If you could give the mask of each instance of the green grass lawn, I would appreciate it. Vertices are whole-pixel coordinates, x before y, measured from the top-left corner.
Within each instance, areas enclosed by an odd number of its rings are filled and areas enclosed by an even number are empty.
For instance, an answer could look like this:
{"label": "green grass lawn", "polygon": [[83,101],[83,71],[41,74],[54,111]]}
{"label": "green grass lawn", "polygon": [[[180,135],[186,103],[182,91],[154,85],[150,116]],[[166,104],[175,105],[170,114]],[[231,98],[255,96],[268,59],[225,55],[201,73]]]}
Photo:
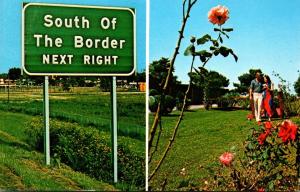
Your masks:
{"label": "green grass lawn", "polygon": [[[92,126],[97,128],[102,131],[110,131],[111,116],[110,101],[110,97],[109,93],[94,92],[78,93],[74,93],[50,93],[50,117],[65,121],[76,122],[84,126]],[[124,93],[117,93],[118,117],[118,127],[119,135],[126,136],[144,141],[145,139],[145,93]],[[42,115],[43,111],[42,93],[11,93],[11,99],[8,105],[6,101],[6,93],[0,93],[0,109],[7,111],[18,112],[33,115]]]}
{"label": "green grass lawn", "polygon": [[113,186],[91,178],[81,173],[74,171],[65,165],[61,164],[61,167],[55,166],[45,166],[43,161],[44,157],[43,154],[37,152],[31,149],[25,142],[26,134],[25,136],[24,129],[25,123],[31,119],[31,116],[27,115],[0,111],[0,189],[11,190],[87,190],[116,190]]}
{"label": "green grass lawn", "polygon": [[[247,121],[246,116],[249,112],[242,110],[228,111],[214,110],[206,111],[201,109],[201,110],[186,112],[179,128],[178,133],[173,146],[163,164],[149,185],[154,189],[161,189],[161,185],[167,178],[167,183],[166,190],[172,190],[179,189],[184,182],[188,180],[190,184],[198,187],[205,186],[204,182],[213,178],[215,169],[220,165],[218,158],[224,151],[229,151],[231,147],[235,146],[239,155],[243,148],[243,142],[251,132],[251,128],[256,125],[255,121]],[[162,117],[163,126],[163,130],[157,152],[149,167],[151,173],[158,161],[158,154],[162,154],[169,139],[172,134],[173,129],[178,117],[179,112],[175,112],[170,115]],[[185,168],[186,172],[185,176],[180,174],[182,168]]]}

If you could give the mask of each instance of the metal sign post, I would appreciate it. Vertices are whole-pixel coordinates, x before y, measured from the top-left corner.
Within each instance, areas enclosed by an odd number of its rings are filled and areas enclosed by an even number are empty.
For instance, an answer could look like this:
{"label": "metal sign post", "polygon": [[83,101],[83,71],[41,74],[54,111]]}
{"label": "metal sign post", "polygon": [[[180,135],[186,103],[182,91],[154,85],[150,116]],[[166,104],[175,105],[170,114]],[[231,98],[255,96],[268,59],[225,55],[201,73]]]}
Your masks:
{"label": "metal sign post", "polygon": [[43,91],[44,101],[44,127],[45,131],[44,138],[44,143],[45,159],[46,165],[50,165],[50,140],[49,123],[49,95],[48,86],[49,82],[48,80],[48,76],[45,76]]}
{"label": "metal sign post", "polygon": [[116,81],[116,77],[114,76],[112,77],[111,90],[111,102],[112,120],[111,126],[112,130],[111,132],[112,146],[112,155],[113,173],[114,183],[117,183],[118,181],[118,174],[117,155],[117,116],[117,101]]}

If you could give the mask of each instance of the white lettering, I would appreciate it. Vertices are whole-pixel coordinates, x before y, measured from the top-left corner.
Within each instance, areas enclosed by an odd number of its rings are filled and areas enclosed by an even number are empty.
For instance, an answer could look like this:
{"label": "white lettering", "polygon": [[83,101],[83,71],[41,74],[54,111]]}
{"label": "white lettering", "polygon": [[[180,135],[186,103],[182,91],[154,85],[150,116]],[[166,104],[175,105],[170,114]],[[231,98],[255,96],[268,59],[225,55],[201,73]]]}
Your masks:
{"label": "white lettering", "polygon": [[52,15],[45,15],[44,18],[44,22],[45,20],[44,25],[44,26],[48,27],[52,27],[53,25],[52,19]]}
{"label": "white lettering", "polygon": [[59,17],[55,18],[54,19],[52,15],[45,15],[44,18],[44,26],[47,27],[52,27],[53,25],[58,28],[64,27],[67,28],[73,28],[71,27],[80,28],[89,28],[90,26],[89,20],[83,16],[84,17],[80,17],[76,16],[73,18],[61,18]]}
{"label": "white lettering", "polygon": [[42,57],[43,64],[72,64],[73,55],[55,55],[47,54],[43,54]]}
{"label": "white lettering", "polygon": [[83,37],[81,36],[74,36],[74,47],[77,48],[82,48],[83,46]]}
{"label": "white lettering", "polygon": [[34,34],[34,38],[36,38],[36,46],[39,47],[40,45],[40,38],[44,37],[43,36],[39,34]]}
{"label": "white lettering", "polygon": [[103,17],[101,20],[101,27],[104,29],[108,29],[110,26],[110,21],[107,17]]}
{"label": "white lettering", "polygon": [[103,64],[108,65],[113,65],[111,64],[116,65],[117,63],[117,59],[118,61],[119,56],[109,56],[93,55],[84,55],[83,58],[83,63],[87,65],[96,65],[94,64],[101,65]]}

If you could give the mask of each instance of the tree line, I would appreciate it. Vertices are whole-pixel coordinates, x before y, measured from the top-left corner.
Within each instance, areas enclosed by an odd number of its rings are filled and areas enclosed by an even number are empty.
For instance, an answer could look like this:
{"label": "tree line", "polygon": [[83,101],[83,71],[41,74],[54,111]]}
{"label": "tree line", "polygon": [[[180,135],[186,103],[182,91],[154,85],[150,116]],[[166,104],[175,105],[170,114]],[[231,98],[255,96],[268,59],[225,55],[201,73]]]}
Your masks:
{"label": "tree line", "polygon": [[[72,87],[92,87],[97,86],[99,85],[102,90],[106,91],[110,89],[111,78],[109,77],[86,77],[64,76],[49,76],[49,84],[53,86],[62,86],[64,90],[69,90],[71,86]],[[4,73],[0,74],[0,79],[7,79],[11,80],[15,82],[19,85],[31,85],[35,86],[42,85],[44,82],[44,77],[42,76],[30,76],[24,73],[22,74],[20,68],[14,68],[16,67],[8,69],[8,73]],[[146,78],[145,71],[141,72],[137,72],[132,75],[127,77],[119,77],[116,79],[121,80],[127,80],[127,83],[134,82],[138,83],[141,82],[145,82]]]}

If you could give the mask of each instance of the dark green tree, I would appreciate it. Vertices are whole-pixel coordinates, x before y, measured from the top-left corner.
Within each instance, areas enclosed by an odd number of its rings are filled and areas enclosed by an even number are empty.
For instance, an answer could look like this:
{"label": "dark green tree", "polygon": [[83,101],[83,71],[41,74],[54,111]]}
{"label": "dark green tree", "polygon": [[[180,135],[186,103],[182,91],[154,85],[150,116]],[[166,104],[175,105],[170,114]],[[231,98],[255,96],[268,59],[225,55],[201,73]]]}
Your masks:
{"label": "dark green tree", "polygon": [[227,91],[226,87],[230,86],[229,85],[229,79],[228,79],[223,75],[215,71],[209,71],[203,68],[200,68],[201,72],[200,71],[189,73],[189,77],[190,76],[192,80],[192,84],[200,89],[205,94],[207,98],[206,99],[208,100],[215,99],[225,94]]}
{"label": "dark green tree", "polygon": [[[163,86],[165,82],[170,66],[170,60],[167,58],[162,57],[160,60],[153,61],[149,66],[149,86],[150,92],[154,92],[157,94],[161,94]],[[176,96],[178,92],[178,86],[180,86],[181,82],[177,80],[177,76],[171,75],[169,82],[170,85],[166,93],[168,95],[172,95],[170,96],[176,97]],[[173,67],[172,72],[174,72],[174,68]]]}
{"label": "dark green tree", "polygon": [[0,76],[1,79],[6,79],[8,76],[8,74],[6,73],[1,73]]}
{"label": "dark green tree", "polygon": [[250,69],[248,73],[245,73],[239,76],[238,79],[241,82],[239,83],[235,83],[233,84],[235,88],[235,91],[239,93],[248,93],[249,87],[252,80],[256,78],[255,77],[256,72],[258,72],[262,73],[261,69]]}
{"label": "dark green tree", "polygon": [[100,77],[100,87],[101,91],[108,92],[106,91],[110,91],[111,87],[111,77]]}
{"label": "dark green tree", "polygon": [[14,81],[18,79],[20,79],[21,75],[21,69],[19,68],[10,68],[8,72],[8,78]]}
{"label": "dark green tree", "polygon": [[[169,85],[167,89],[163,95],[163,87],[165,83],[165,81],[167,77],[170,66],[170,60],[167,58],[162,57],[160,60],[154,61],[149,65],[149,86],[151,99],[155,102],[152,102],[153,106],[150,106],[150,109],[152,109],[152,111],[156,111],[159,101],[161,101],[161,110],[162,114],[166,114],[170,113],[175,106],[177,101],[177,103],[178,103],[182,102],[183,97],[180,97],[181,93],[180,88],[181,82],[177,80],[177,76],[174,76],[172,72],[171,75],[169,78]],[[171,71],[174,72],[174,68],[170,70],[173,70]]]}
{"label": "dark green tree", "polygon": [[294,88],[297,95],[300,96],[300,74],[297,80],[294,84]]}

